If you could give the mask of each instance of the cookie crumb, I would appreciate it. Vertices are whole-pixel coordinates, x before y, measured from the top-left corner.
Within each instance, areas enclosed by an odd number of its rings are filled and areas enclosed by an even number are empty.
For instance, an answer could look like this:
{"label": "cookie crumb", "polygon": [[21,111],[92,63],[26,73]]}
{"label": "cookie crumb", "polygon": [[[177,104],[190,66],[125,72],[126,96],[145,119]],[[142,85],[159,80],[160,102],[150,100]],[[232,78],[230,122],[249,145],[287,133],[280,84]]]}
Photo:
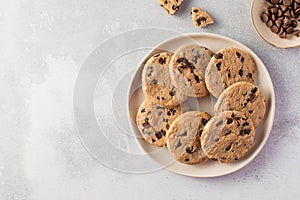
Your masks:
{"label": "cookie crumb", "polygon": [[191,10],[192,18],[193,22],[195,27],[204,27],[210,24],[212,24],[214,23],[214,19],[206,12],[200,8],[194,7],[192,7],[192,12]]}
{"label": "cookie crumb", "polygon": [[176,13],[179,9],[183,1],[184,0],[157,0],[161,7],[162,7],[167,11],[169,15],[172,15]]}

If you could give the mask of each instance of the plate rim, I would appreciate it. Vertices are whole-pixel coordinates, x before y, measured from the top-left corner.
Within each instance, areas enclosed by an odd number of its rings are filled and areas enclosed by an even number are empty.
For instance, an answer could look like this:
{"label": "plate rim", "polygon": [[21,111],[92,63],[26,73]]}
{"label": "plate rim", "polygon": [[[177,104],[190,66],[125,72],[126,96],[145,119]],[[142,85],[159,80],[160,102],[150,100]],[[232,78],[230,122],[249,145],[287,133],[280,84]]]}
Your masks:
{"label": "plate rim", "polygon": [[[265,136],[261,142],[255,150],[244,163],[239,166],[233,170],[227,172],[219,173],[212,175],[197,175],[189,173],[180,172],[172,169],[172,164],[162,167],[162,168],[167,170],[173,173],[181,175],[190,177],[205,178],[210,178],[222,176],[230,174],[235,172],[241,169],[250,163],[260,153],[262,149],[265,145],[269,137],[272,130],[275,116],[275,93],[273,83],[268,70],[265,65],[257,54],[252,51],[249,47],[238,41],[223,35],[212,33],[198,33],[193,32],[189,33],[185,33],[168,38],[164,40],[151,49],[143,58],[139,63],[132,76],[130,81],[129,86],[127,93],[127,109],[128,113],[127,113],[130,123],[131,131],[134,131],[132,120],[130,116],[130,110],[129,105],[132,85],[135,80],[136,75],[140,68],[146,60],[150,56],[161,46],[166,43],[171,42],[173,40],[177,40],[183,37],[188,37],[193,39],[195,37],[213,37],[221,39],[226,40],[239,45],[246,49],[247,53],[254,55],[258,62],[262,65],[264,70],[266,70],[270,84],[271,91],[270,95],[271,103],[269,106],[270,124],[265,132]],[[148,155],[149,153],[145,151],[140,142],[138,137],[137,142],[142,151],[146,153],[149,158],[156,163],[161,166],[161,163],[158,162],[150,156]]]}

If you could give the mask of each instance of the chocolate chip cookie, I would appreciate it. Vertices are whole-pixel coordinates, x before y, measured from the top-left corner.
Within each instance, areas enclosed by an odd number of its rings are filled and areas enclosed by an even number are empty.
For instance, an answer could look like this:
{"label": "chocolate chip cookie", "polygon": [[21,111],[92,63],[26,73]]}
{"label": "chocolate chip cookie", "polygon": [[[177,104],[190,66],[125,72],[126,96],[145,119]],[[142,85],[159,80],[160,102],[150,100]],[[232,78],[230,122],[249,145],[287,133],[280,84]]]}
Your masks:
{"label": "chocolate chip cookie", "polygon": [[142,74],[142,83],[143,91],[146,97],[150,99],[154,102],[160,105],[165,106],[172,106],[177,105],[183,102],[188,98],[186,96],[176,89],[176,87],[172,84],[169,67],[169,63],[173,54],[169,52],[162,52],[157,54],[156,54],[149,58],[144,67]]}
{"label": "chocolate chip cookie", "polygon": [[263,119],[266,111],[266,100],[265,96],[262,91],[259,87],[251,83],[247,82],[239,82],[233,84],[223,91],[219,97],[215,105],[215,112],[218,113],[228,110],[234,110],[243,112],[245,115],[253,121],[254,127],[257,127]]}
{"label": "chocolate chip cookie", "polygon": [[254,61],[249,54],[239,49],[235,48],[226,48],[228,49],[223,49],[218,52],[213,56],[206,69],[205,78],[207,88],[212,95],[216,97],[220,95],[222,91],[231,85],[236,82],[243,81],[254,83],[255,75],[255,68],[256,66]]}
{"label": "chocolate chip cookie", "polygon": [[167,11],[169,15],[171,15],[178,11],[183,1],[184,0],[158,0],[158,2],[161,6],[162,7]]}
{"label": "chocolate chip cookie", "polygon": [[191,10],[192,18],[193,22],[195,27],[204,27],[210,24],[214,23],[214,19],[206,12],[200,8],[194,7],[192,7],[192,12]]}
{"label": "chocolate chip cookie", "polygon": [[204,78],[205,70],[213,54],[213,52],[207,48],[196,44],[185,45],[180,47],[174,54],[170,62],[170,68],[171,76],[173,83],[178,89],[180,91],[184,94],[188,96],[195,97],[203,97],[208,95],[209,93],[206,86]]}
{"label": "chocolate chip cookie", "polygon": [[250,119],[241,112],[237,111],[226,111],[217,114],[207,123],[203,130],[201,138],[202,147],[207,156],[211,159],[213,159],[223,163],[231,162],[239,159],[243,157],[249,150],[254,142],[255,130],[252,120]]}
{"label": "chocolate chip cookie", "polygon": [[154,103],[150,99],[146,99],[140,106],[137,113],[136,120],[137,125],[140,131],[144,138],[147,142],[156,146],[160,146],[161,147],[166,145],[165,137],[166,133],[170,126],[173,121],[185,111],[189,110],[189,107],[187,105],[183,105],[174,107],[167,108]]}
{"label": "chocolate chip cookie", "polygon": [[207,158],[202,149],[201,144],[200,137],[202,133],[204,125],[210,120],[210,115],[204,112],[196,111],[191,111],[183,114],[177,118],[175,120],[171,125],[170,129],[167,132],[166,138],[168,150],[174,158],[180,162],[187,164],[195,164],[203,162],[207,160]]}

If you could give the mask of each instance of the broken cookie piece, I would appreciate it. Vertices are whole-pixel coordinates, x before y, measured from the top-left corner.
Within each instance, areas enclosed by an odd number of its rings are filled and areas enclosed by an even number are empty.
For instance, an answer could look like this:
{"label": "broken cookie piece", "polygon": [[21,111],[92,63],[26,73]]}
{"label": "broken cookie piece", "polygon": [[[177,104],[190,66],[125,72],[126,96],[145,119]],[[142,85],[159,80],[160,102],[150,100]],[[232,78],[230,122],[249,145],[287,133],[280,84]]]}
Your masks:
{"label": "broken cookie piece", "polygon": [[184,0],[157,0],[161,6],[162,7],[167,11],[169,15],[171,15],[175,13],[175,12],[179,10],[179,8],[181,5],[183,1]]}
{"label": "broken cookie piece", "polygon": [[213,18],[204,11],[201,9],[196,7],[192,7],[192,13],[191,11],[192,17],[193,22],[196,28],[197,27],[204,27],[210,24],[214,23],[214,22]]}

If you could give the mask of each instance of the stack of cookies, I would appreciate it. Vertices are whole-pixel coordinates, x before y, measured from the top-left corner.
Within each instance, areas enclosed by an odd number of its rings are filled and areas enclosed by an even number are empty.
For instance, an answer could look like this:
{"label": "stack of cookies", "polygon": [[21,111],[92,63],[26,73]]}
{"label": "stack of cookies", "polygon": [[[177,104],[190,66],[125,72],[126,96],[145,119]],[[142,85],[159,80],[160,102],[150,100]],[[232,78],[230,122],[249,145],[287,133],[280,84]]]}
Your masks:
{"label": "stack of cookies", "polygon": [[[222,162],[231,162],[242,158],[253,145],[255,134],[255,129],[263,120],[266,110],[266,99],[261,89],[254,84],[256,73],[256,65],[250,55],[239,49],[233,48],[227,48],[214,53],[208,48],[194,44],[182,45],[176,52],[160,52],[150,57],[145,64],[142,74],[143,91],[146,98],[139,108],[136,119],[137,125],[145,140],[150,144],[161,147],[167,146],[170,153],[177,161],[187,164],[196,164],[204,162],[210,159]],[[217,100],[214,107],[214,116],[210,116],[208,113],[197,110],[191,111],[186,99],[191,98],[198,98],[201,104],[201,98],[210,95]]]}

